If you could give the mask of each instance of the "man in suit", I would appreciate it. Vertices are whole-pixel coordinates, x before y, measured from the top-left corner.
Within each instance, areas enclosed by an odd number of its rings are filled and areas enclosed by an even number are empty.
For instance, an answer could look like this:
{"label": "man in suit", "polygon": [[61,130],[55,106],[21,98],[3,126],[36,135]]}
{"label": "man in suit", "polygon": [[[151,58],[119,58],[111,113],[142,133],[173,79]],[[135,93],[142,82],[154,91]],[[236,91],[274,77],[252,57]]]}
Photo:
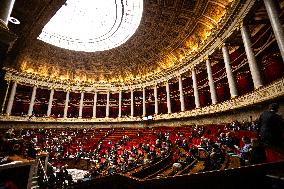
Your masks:
{"label": "man in suit", "polygon": [[283,120],[281,116],[282,115],[277,114],[279,107],[278,103],[272,103],[269,108],[269,110],[263,112],[260,116],[258,122],[258,132],[260,141],[265,145],[267,145],[273,147],[281,147],[283,144],[283,133],[284,127]]}

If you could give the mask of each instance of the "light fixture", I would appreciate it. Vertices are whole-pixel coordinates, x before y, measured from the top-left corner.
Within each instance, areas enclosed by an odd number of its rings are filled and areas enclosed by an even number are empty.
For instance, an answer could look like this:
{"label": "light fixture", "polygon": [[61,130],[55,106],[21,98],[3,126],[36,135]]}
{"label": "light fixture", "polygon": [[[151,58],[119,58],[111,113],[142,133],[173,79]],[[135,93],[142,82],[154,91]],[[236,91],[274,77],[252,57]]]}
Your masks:
{"label": "light fixture", "polygon": [[20,24],[20,21],[17,19],[13,17],[9,17],[9,22],[10,22],[17,25]]}

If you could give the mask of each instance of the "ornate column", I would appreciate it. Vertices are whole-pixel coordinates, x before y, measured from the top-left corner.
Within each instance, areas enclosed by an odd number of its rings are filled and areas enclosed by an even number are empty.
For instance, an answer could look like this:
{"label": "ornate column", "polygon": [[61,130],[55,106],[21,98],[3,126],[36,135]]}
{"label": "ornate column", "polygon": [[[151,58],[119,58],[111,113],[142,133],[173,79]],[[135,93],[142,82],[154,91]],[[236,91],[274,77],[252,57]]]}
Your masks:
{"label": "ornate column", "polygon": [[225,67],[228,81],[231,97],[232,98],[233,98],[237,96],[238,96],[238,91],[237,91],[235,79],[232,71],[230,63],[231,63],[230,61],[229,52],[227,46],[224,45],[222,48],[223,55],[224,59]]}
{"label": "ornate column", "polygon": [[179,85],[180,99],[181,111],[185,111],[184,96],[183,92],[182,77],[180,76],[178,77],[179,81]]}
{"label": "ornate column", "polygon": [[3,25],[4,23],[7,27],[8,24],[8,21],[12,11],[14,4],[15,0],[3,0],[2,2],[1,0],[0,15],[0,23],[1,21]]}
{"label": "ornate column", "polygon": [[145,87],[143,87],[143,117],[146,116],[146,96]]}
{"label": "ornate column", "polygon": [[10,86],[10,84],[11,80],[8,80],[7,85],[6,91],[5,94],[3,101],[1,110],[1,114],[5,113],[4,112],[4,108],[5,108],[6,101],[8,94]]}
{"label": "ornate column", "polygon": [[30,103],[28,112],[28,116],[31,116],[33,113],[33,107],[35,102],[36,94],[37,86],[34,86],[33,88],[32,95]]}
{"label": "ornate column", "polygon": [[173,113],[171,111],[171,107],[170,94],[170,90],[168,80],[166,83],[166,87],[167,101],[167,105],[168,113]]}
{"label": "ornate column", "polygon": [[200,103],[199,98],[198,89],[196,75],[195,68],[193,68],[192,71],[192,76],[193,86],[195,101],[196,108],[199,108],[200,107]]}
{"label": "ornate column", "polygon": [[79,118],[82,118],[83,105],[84,99],[84,93],[85,92],[81,91],[81,95],[79,109]]}
{"label": "ornate column", "polygon": [[106,111],[106,115],[107,119],[109,116],[109,112],[110,100],[109,102],[110,98],[110,93],[111,92],[107,91],[107,98]]}
{"label": "ornate column", "polygon": [[216,90],[213,77],[212,74],[211,64],[208,57],[207,56],[206,63],[207,71],[209,84],[210,92],[211,96],[212,104],[216,104],[217,102],[217,97]]}
{"label": "ornate column", "polygon": [[155,113],[157,116],[158,112],[158,100],[157,89],[157,85],[155,85],[154,87],[154,91],[155,105]]}
{"label": "ornate column", "polygon": [[271,23],[274,33],[277,43],[279,47],[280,51],[283,60],[284,62],[284,32],[281,21],[280,22],[280,18],[279,20],[280,15],[277,10],[275,2],[277,1],[273,0],[263,0],[269,17],[269,19]]}
{"label": "ornate column", "polygon": [[49,117],[51,114],[52,105],[54,93],[54,89],[52,88],[50,91],[50,95],[48,105],[47,113],[47,117]]}
{"label": "ornate column", "polygon": [[120,89],[119,94],[119,110],[118,117],[121,117],[122,115],[122,92]]}
{"label": "ornate column", "polygon": [[67,90],[66,95],[65,105],[64,109],[64,113],[63,117],[66,118],[67,118],[68,108],[69,98],[70,92],[71,91]]}
{"label": "ornate column", "polygon": [[15,95],[16,93],[17,84],[16,80],[13,84],[9,99],[7,106],[6,113],[8,116],[12,114],[11,113],[13,105]]}
{"label": "ornate column", "polygon": [[256,60],[252,47],[252,42],[251,44],[250,36],[248,28],[244,25],[242,25],[240,29],[241,29],[241,33],[245,49],[251,73],[254,85],[255,90],[256,89],[264,85],[263,84],[263,83],[259,67]]}
{"label": "ornate column", "polygon": [[93,111],[93,115],[92,118],[96,118],[96,111],[97,97],[97,92],[95,92],[94,97]]}
{"label": "ornate column", "polygon": [[134,115],[134,93],[133,89],[130,90],[131,94],[131,117],[135,116]]}

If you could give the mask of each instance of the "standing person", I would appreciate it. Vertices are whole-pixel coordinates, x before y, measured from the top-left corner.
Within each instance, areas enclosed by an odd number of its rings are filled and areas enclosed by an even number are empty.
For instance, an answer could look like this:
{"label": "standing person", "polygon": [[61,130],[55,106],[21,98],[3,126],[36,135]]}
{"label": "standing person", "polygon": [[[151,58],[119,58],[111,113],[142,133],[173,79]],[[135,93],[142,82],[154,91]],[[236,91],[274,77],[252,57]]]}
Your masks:
{"label": "standing person", "polygon": [[282,149],[281,149],[283,145],[283,133],[284,127],[283,120],[281,115],[277,114],[279,107],[278,103],[272,103],[269,108],[269,110],[263,112],[260,116],[258,122],[258,132],[260,141],[266,146],[270,147],[270,148],[279,152],[284,155],[284,150]]}

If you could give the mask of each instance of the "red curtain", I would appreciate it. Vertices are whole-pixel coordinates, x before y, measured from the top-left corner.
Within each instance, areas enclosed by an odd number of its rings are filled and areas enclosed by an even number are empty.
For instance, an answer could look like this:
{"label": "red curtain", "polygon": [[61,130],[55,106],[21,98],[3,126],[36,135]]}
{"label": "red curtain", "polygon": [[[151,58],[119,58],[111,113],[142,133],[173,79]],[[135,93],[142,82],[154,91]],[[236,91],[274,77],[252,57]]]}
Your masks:
{"label": "red curtain", "polygon": [[200,91],[199,95],[200,105],[202,107],[206,106],[211,104],[211,96],[209,91],[207,90],[203,90],[205,91]]}
{"label": "red curtain", "polygon": [[284,74],[284,65],[280,55],[280,53],[276,53],[269,55],[263,59],[264,69],[265,82],[270,83],[277,79],[282,77]]}
{"label": "red curtain", "polygon": [[217,84],[216,88],[216,92],[218,100],[218,102],[222,102],[229,99],[230,97],[229,89],[227,85],[222,83],[223,84]]}
{"label": "red curtain", "polygon": [[239,95],[242,95],[247,93],[251,91],[253,91],[253,82],[251,76],[249,72],[240,72],[242,73],[238,73],[236,78],[237,80],[237,87]]}

